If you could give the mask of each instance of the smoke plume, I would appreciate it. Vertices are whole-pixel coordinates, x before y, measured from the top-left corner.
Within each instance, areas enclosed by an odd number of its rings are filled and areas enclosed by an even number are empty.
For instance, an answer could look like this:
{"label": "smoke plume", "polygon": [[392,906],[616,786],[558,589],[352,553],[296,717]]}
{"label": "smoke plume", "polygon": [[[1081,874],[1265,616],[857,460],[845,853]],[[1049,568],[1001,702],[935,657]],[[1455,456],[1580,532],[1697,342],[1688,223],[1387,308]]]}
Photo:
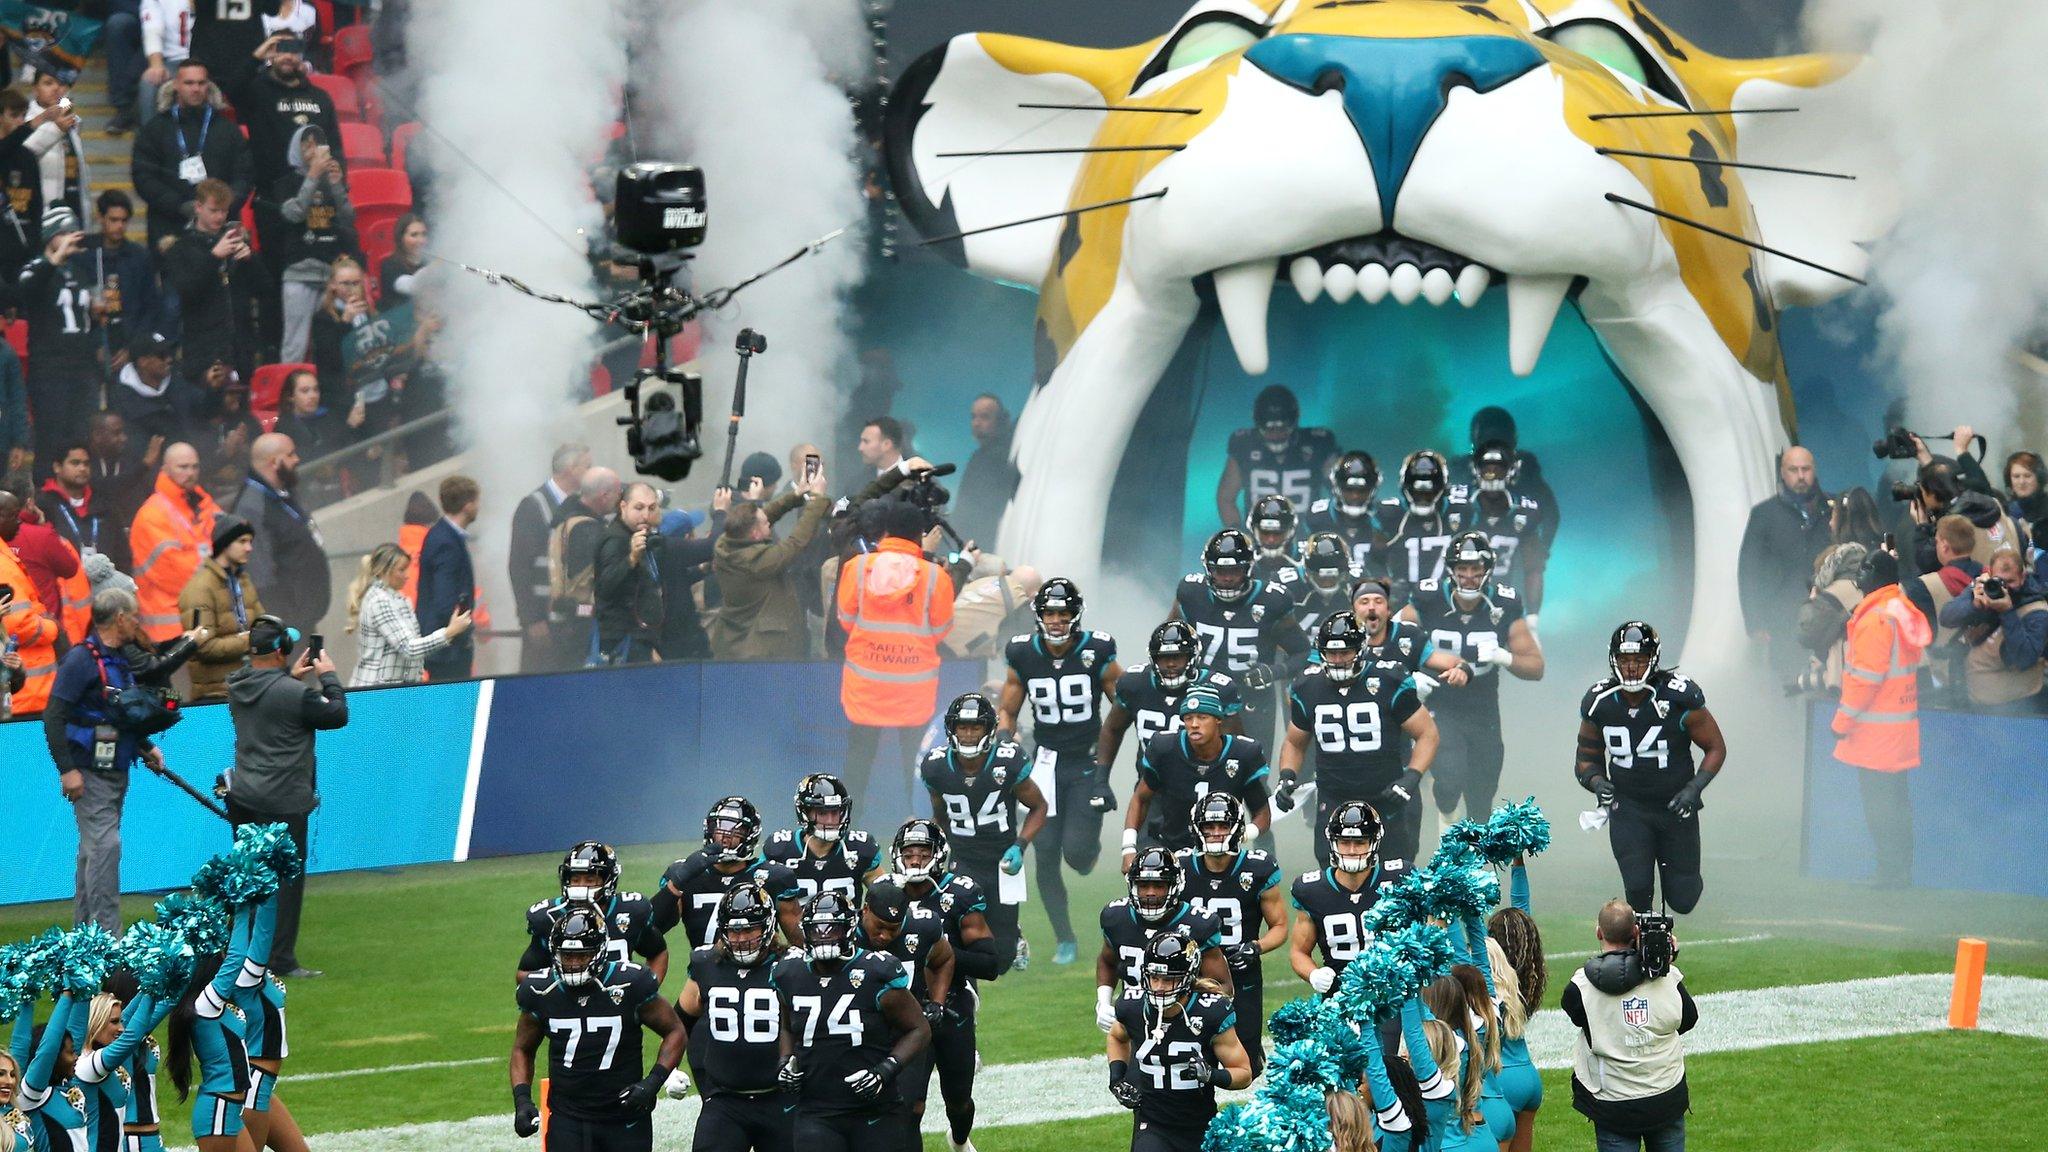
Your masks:
{"label": "smoke plume", "polygon": [[1880,145],[1897,185],[1901,214],[1894,232],[1874,248],[1873,282],[1887,297],[1880,321],[1884,357],[1908,399],[1909,416],[1929,428],[1971,421],[1994,440],[2012,423],[2021,388],[2039,388],[2039,381],[2015,368],[2010,351],[2037,334],[2048,294],[2048,267],[2037,255],[2048,248],[2048,211],[2039,190],[2048,184],[2048,137],[2040,129],[2041,110],[2048,105],[2048,73],[2039,64],[2048,51],[2048,4],[1932,4],[1919,0],[1809,0],[1804,19],[1810,41],[1822,48],[1867,52],[1868,96],[1837,129]]}
{"label": "smoke plume", "polygon": [[[689,275],[698,291],[736,283],[833,229],[853,227],[829,246],[749,288],[721,313],[706,318],[702,363],[707,379],[707,429],[714,427],[735,367],[732,336],[744,326],[766,335],[770,349],[751,366],[749,414],[741,431],[740,454],[763,449],[781,458],[797,440],[829,442],[853,358],[846,295],[863,274],[865,213],[854,115],[844,88],[862,79],[869,59],[868,37],[855,0],[665,0],[656,19],[654,60],[664,65],[639,85],[660,109],[649,133],[670,156],[705,169],[711,227]],[[828,460],[836,486],[845,463]],[[712,466],[720,446],[706,443]]]}

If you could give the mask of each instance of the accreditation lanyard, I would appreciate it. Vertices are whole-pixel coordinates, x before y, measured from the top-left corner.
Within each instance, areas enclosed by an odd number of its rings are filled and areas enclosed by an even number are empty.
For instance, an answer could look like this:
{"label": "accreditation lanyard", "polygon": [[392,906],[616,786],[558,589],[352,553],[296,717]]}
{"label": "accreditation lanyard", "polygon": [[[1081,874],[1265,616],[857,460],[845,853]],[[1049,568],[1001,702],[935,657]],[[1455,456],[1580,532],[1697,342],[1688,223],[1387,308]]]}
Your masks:
{"label": "accreditation lanyard", "polygon": [[[178,145],[182,159],[191,159],[193,151],[187,149],[182,128],[182,108],[172,110],[177,129],[173,134]],[[198,142],[197,151],[202,154],[208,136],[213,115],[213,109],[209,103],[205,110]]]}

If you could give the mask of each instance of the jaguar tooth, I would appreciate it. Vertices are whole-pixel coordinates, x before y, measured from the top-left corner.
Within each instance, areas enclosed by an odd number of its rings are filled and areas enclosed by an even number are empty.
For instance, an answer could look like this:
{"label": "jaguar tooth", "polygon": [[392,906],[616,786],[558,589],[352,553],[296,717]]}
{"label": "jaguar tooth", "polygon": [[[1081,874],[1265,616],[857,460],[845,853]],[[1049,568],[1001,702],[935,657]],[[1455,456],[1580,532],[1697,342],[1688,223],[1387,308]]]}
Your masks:
{"label": "jaguar tooth", "polygon": [[1390,284],[1390,276],[1386,267],[1378,263],[1369,263],[1359,269],[1357,277],[1358,290],[1361,297],[1367,304],[1377,304],[1387,296]]}
{"label": "jaguar tooth", "polygon": [[1278,266],[1278,258],[1246,262],[1217,270],[1213,275],[1214,291],[1228,333],[1242,368],[1249,375],[1262,375],[1269,366],[1267,315]]}
{"label": "jaguar tooth", "polygon": [[1346,303],[1356,294],[1359,281],[1358,272],[1349,265],[1341,264],[1333,264],[1323,275],[1323,284],[1333,302],[1340,304]]}
{"label": "jaguar tooth", "polygon": [[1442,268],[1434,268],[1424,274],[1421,287],[1422,296],[1433,306],[1441,306],[1450,299],[1454,291],[1454,281],[1449,271]]}
{"label": "jaguar tooth", "polygon": [[1455,282],[1456,295],[1460,303],[1467,308],[1473,307],[1484,295],[1490,284],[1490,273],[1482,264],[1467,264],[1457,275]]}
{"label": "jaguar tooth", "polygon": [[1393,270],[1390,279],[1390,293],[1398,303],[1405,306],[1413,303],[1419,296],[1422,285],[1422,273],[1413,263],[1405,263]]}
{"label": "jaguar tooth", "polygon": [[1553,324],[1573,279],[1570,275],[1510,275],[1507,284],[1509,319],[1510,365],[1514,375],[1526,377],[1534,371]]}
{"label": "jaguar tooth", "polygon": [[1295,258],[1289,265],[1289,276],[1292,284],[1304,304],[1314,303],[1320,296],[1324,285],[1324,274],[1314,257],[1304,255]]}

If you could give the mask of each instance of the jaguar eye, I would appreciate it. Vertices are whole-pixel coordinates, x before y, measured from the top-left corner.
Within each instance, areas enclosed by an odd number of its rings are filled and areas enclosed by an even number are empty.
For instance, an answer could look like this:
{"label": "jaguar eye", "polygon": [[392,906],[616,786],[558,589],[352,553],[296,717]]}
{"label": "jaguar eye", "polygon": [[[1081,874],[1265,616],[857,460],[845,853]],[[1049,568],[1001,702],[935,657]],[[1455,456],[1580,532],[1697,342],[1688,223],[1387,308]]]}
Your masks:
{"label": "jaguar eye", "polygon": [[1564,25],[1554,30],[1550,37],[1554,43],[1593,60],[1639,83],[1648,83],[1648,74],[1635,45],[1625,34],[1604,22],[1584,21]]}
{"label": "jaguar eye", "polygon": [[1224,17],[1193,23],[1182,33],[1167,58],[1164,71],[1171,71],[1209,61],[1227,53],[1245,48],[1260,40],[1258,34],[1232,18]]}

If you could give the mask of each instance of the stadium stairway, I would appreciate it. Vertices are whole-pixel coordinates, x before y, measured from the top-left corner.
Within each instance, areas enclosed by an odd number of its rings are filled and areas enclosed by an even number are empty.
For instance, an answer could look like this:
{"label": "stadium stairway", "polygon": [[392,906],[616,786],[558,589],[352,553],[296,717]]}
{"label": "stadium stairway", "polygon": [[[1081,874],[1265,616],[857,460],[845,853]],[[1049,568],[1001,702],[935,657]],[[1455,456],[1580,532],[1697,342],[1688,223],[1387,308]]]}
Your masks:
{"label": "stadium stairway", "polygon": [[[80,132],[90,177],[89,195],[95,198],[106,190],[119,189],[134,197],[131,173],[131,155],[134,139],[133,130],[115,136],[107,130],[114,114],[108,104],[108,75],[105,59],[101,57],[93,60],[72,90],[71,99],[81,119]],[[145,240],[145,214],[139,204],[131,219],[128,237],[139,244]]]}

